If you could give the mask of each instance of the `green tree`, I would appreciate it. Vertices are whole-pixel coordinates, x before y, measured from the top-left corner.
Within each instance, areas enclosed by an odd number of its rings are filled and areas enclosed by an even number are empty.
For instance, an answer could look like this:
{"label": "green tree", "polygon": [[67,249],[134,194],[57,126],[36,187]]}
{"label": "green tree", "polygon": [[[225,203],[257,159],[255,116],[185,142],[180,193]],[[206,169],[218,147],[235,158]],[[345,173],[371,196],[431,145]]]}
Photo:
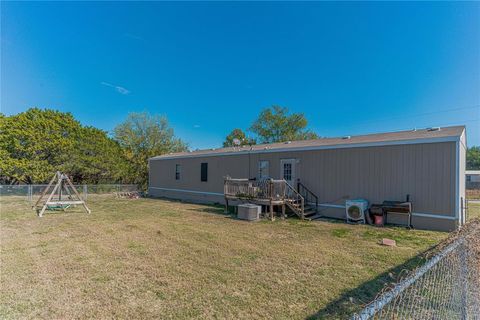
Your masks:
{"label": "green tree", "polygon": [[126,157],[130,163],[130,173],[136,183],[146,188],[148,180],[148,159],[152,157],[168,153],[186,151],[188,145],[174,135],[174,131],[169,125],[167,120],[164,116],[154,115],[144,112],[142,113],[130,113],[125,121],[114,128],[114,137],[123,149]]}
{"label": "green tree", "polygon": [[234,139],[238,139],[238,140],[242,146],[245,145],[252,145],[256,144],[256,140],[247,137],[245,133],[241,129],[237,128],[233,130],[232,130],[230,134],[226,136],[226,138],[224,142],[223,143],[223,147],[230,147],[234,146]]}
{"label": "green tree", "polygon": [[107,136],[106,132],[89,127],[83,127],[71,114],[47,109],[32,108],[24,112],[10,116],[0,116],[0,179],[2,183],[14,184],[19,183],[47,183],[58,169],[74,177],[75,182],[80,183],[114,182],[121,181],[122,173],[127,164],[119,145]]}
{"label": "green tree", "polygon": [[65,165],[66,169],[75,181],[82,181],[95,184],[102,183],[131,183],[134,179],[130,176],[129,163],[121,147],[118,142],[109,137],[105,131],[92,127],[83,127],[80,132],[80,137],[76,144],[75,151],[72,155],[69,162]]}
{"label": "green tree", "polygon": [[257,135],[261,143],[269,143],[302,140],[314,139],[319,138],[315,133],[306,129],[308,122],[303,113],[297,113],[289,114],[287,107],[274,106],[264,109],[249,129]]}
{"label": "green tree", "polygon": [[81,127],[71,114],[50,110],[43,110],[36,108],[31,108],[25,112],[8,117],[2,117],[0,124],[0,147],[2,151],[0,168],[3,181],[11,183],[42,183],[48,180],[56,170],[61,170],[72,152]]}
{"label": "green tree", "polygon": [[480,170],[480,146],[474,146],[472,147],[467,149],[466,160],[466,164],[467,170]]}

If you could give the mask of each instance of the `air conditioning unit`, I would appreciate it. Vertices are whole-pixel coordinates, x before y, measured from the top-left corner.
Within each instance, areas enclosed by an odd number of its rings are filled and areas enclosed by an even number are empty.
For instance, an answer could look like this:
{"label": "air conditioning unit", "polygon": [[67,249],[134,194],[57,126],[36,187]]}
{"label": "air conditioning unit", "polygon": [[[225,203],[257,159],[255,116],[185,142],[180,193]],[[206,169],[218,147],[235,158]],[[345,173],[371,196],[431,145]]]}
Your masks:
{"label": "air conditioning unit", "polygon": [[363,199],[356,199],[354,200],[346,200],[346,219],[347,223],[365,223],[365,213],[368,208],[368,201]]}

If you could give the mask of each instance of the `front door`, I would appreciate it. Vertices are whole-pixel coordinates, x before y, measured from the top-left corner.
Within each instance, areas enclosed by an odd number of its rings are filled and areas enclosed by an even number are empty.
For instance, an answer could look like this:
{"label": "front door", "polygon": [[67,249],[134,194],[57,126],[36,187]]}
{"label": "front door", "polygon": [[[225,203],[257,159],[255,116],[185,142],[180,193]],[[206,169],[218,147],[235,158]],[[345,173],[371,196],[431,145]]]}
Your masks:
{"label": "front door", "polygon": [[295,170],[296,159],[281,159],[280,168],[280,178],[286,180],[291,186],[295,188],[295,183],[296,179]]}

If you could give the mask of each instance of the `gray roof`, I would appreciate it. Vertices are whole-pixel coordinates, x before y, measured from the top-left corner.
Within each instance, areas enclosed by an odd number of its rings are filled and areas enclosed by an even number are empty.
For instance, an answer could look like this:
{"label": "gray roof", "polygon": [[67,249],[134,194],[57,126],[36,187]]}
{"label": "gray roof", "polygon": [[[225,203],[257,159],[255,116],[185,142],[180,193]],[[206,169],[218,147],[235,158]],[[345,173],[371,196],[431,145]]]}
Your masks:
{"label": "gray roof", "polygon": [[310,149],[314,149],[342,147],[344,148],[371,145],[412,143],[434,142],[441,141],[453,140],[461,136],[465,129],[465,126],[452,126],[450,127],[443,127],[438,130],[426,129],[422,129],[394,132],[380,133],[345,137],[323,138],[311,140],[306,140],[267,144],[261,144],[249,146],[199,150],[184,152],[167,154],[151,158],[156,159],[181,158],[186,157],[224,155],[253,152],[273,152],[290,151]]}

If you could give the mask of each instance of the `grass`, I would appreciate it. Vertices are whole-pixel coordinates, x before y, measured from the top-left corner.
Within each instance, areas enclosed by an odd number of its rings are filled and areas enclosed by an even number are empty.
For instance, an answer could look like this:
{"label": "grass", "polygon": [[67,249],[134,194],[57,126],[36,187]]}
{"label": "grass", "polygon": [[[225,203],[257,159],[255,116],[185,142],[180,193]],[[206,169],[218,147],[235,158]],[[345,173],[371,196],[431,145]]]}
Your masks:
{"label": "grass", "polygon": [[472,200],[480,200],[480,189],[467,189],[466,192],[466,198]]}
{"label": "grass", "polygon": [[[375,293],[404,268],[409,268],[420,262],[419,254],[447,237],[447,233],[393,228],[379,228],[328,221],[320,222],[305,222],[297,220],[248,222],[240,221],[222,213],[222,208],[155,199],[119,200],[107,196],[88,199],[92,214],[86,215],[78,208],[65,212],[53,212],[39,219],[22,199],[10,197],[0,198],[1,275],[0,312],[3,318],[164,318],[273,318],[278,319],[345,318],[371,300]],[[382,237],[395,238],[398,247],[385,247],[377,244]]]}
{"label": "grass", "polygon": [[480,218],[480,202],[469,202],[468,206],[467,217],[469,219]]}

